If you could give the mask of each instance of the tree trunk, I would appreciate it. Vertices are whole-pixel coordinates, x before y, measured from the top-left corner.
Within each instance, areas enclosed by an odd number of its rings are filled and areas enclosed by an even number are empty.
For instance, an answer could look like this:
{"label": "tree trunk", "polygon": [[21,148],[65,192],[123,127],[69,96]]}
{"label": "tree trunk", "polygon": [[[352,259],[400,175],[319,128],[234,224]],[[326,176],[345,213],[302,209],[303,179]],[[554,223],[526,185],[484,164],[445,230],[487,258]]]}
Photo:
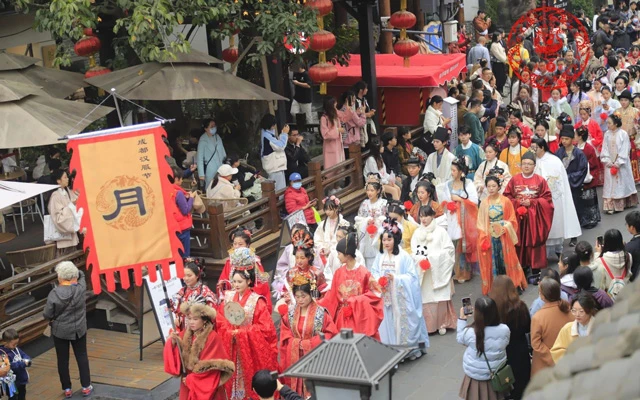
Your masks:
{"label": "tree trunk", "polygon": [[[383,54],[393,54],[393,42],[392,44],[393,34],[390,32],[382,32],[380,38],[380,52]],[[379,0],[379,12],[381,17],[391,17],[391,11],[390,0]]]}

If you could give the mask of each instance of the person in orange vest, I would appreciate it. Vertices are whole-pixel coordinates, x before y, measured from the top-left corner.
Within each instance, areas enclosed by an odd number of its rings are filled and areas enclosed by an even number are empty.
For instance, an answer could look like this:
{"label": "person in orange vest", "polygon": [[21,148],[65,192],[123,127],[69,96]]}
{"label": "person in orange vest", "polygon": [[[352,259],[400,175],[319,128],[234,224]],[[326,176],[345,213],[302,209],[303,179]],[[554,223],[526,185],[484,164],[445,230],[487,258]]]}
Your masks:
{"label": "person in orange vest", "polygon": [[170,180],[173,185],[171,197],[174,202],[173,216],[177,222],[179,231],[177,236],[183,245],[182,257],[190,257],[190,231],[192,227],[192,218],[191,211],[193,207],[194,198],[190,192],[182,188],[183,172],[179,167],[173,167],[173,176]]}

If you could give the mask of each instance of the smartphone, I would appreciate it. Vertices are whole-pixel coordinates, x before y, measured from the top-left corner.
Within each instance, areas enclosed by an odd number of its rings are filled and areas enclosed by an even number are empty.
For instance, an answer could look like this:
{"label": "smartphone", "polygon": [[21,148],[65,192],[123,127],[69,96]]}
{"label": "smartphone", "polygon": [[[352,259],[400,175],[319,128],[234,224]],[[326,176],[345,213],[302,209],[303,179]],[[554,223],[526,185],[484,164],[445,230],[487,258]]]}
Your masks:
{"label": "smartphone", "polygon": [[464,297],[463,299],[462,297],[462,302],[464,310],[464,315],[469,315],[473,314],[473,307],[471,304],[471,298],[469,297]]}
{"label": "smartphone", "polygon": [[599,246],[603,246],[603,236],[598,236],[596,239],[596,241]]}

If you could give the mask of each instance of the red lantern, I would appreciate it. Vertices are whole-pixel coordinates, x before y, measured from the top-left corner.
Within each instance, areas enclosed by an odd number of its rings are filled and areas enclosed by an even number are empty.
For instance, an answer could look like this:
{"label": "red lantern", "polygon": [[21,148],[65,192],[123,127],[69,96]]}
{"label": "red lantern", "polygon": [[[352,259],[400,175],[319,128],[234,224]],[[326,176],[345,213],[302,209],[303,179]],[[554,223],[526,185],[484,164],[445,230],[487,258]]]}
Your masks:
{"label": "red lantern", "polygon": [[323,17],[327,15],[331,12],[333,8],[333,4],[332,0],[307,0],[305,5],[318,11],[318,16]]}
{"label": "red lantern", "polygon": [[525,216],[528,212],[527,208],[523,206],[519,206],[516,210],[517,215],[519,215],[521,217]]}
{"label": "red lantern", "polygon": [[394,45],[394,53],[404,58],[404,66],[409,68],[409,58],[415,55],[419,52],[419,45],[415,41],[408,39],[400,40]]}
{"label": "red lantern", "polygon": [[75,53],[79,56],[86,57],[91,55],[99,51],[101,47],[101,42],[97,37],[93,36],[86,36],[82,38],[75,44],[74,49]]}
{"label": "red lantern", "polygon": [[416,16],[412,13],[408,11],[404,10],[405,11],[398,11],[391,15],[389,22],[394,28],[403,29],[408,29],[412,27],[416,24]]}
{"label": "red lantern", "polygon": [[84,35],[87,36],[94,36],[94,33],[92,28],[84,28],[83,31]]}
{"label": "red lantern", "polygon": [[327,51],[333,47],[336,43],[336,38],[334,34],[325,30],[320,30],[313,34],[310,41],[310,48],[315,51],[320,52]]}
{"label": "red lantern", "polygon": [[338,71],[336,67],[331,63],[325,63],[320,63],[313,66],[309,69],[309,75],[314,82],[319,83],[325,83],[330,82],[335,79],[338,75]]}
{"label": "red lantern", "polygon": [[107,74],[113,72],[108,68],[100,66],[95,66],[97,67],[93,67],[86,71],[85,75],[85,79],[88,79],[93,77]]}
{"label": "red lantern", "polygon": [[224,50],[223,49],[222,56],[223,60],[230,63],[233,63],[237,61],[239,57],[239,51],[237,47],[230,47]]}

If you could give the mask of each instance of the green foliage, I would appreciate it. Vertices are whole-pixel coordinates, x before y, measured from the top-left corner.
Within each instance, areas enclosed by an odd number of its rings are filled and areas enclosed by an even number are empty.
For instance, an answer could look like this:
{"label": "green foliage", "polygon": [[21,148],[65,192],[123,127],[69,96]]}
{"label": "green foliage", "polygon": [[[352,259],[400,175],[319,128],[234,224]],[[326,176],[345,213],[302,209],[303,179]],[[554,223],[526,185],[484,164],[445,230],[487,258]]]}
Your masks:
{"label": "green foliage", "polygon": [[586,16],[590,19],[592,19],[594,14],[594,4],[593,0],[572,0],[571,3],[571,9],[576,10],[580,9],[584,11]]}
{"label": "green foliage", "polygon": [[[81,38],[85,27],[95,28],[100,16],[115,16],[114,32],[117,36],[113,44],[117,54],[123,55],[127,50],[118,48],[131,47],[141,61],[164,61],[175,58],[177,53],[190,51],[190,44],[187,37],[177,29],[183,22],[199,26],[213,26],[212,36],[216,39],[226,37],[239,29],[245,37],[261,36],[263,40],[250,50],[247,59],[256,63],[261,55],[274,55],[286,58],[289,54],[284,47],[283,39],[287,34],[294,45],[299,39],[293,32],[314,33],[317,29],[315,11],[295,1],[229,0],[104,0],[93,3],[89,0],[10,0],[16,10],[24,13],[36,11],[35,28],[40,31],[49,31],[58,42],[68,39],[74,42]],[[69,49],[59,45],[55,64],[69,66],[71,61]],[[114,66],[120,64],[112,60]]]}
{"label": "green foliage", "polygon": [[486,0],[485,5],[485,9],[487,16],[491,18],[493,22],[494,21],[499,21],[500,19],[500,6],[501,0]]}

